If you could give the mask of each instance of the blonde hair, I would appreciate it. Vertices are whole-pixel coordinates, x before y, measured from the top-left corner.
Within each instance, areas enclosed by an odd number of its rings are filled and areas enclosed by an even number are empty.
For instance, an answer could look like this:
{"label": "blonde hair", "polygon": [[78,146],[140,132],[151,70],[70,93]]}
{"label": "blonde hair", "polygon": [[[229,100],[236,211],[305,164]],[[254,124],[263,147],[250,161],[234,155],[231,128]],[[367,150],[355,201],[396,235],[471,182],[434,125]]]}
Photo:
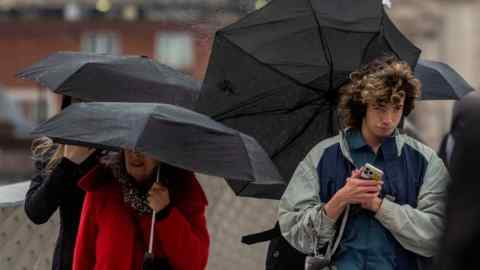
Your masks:
{"label": "blonde hair", "polygon": [[404,116],[407,116],[415,108],[415,100],[420,96],[421,90],[421,83],[414,75],[413,71],[407,63],[399,60],[395,57],[390,56],[377,59],[366,66],[356,71],[352,72],[350,76],[351,81],[340,89],[339,112],[346,127],[356,128],[360,128],[366,112],[367,104],[373,104],[382,105],[391,104],[398,105],[404,97]]}
{"label": "blonde hair", "polygon": [[50,174],[53,169],[57,166],[63,156],[64,152],[64,145],[60,144],[56,144],[49,138],[45,137],[41,137],[33,140],[31,147],[32,157],[34,161],[41,164],[38,169],[42,170],[42,173]]}

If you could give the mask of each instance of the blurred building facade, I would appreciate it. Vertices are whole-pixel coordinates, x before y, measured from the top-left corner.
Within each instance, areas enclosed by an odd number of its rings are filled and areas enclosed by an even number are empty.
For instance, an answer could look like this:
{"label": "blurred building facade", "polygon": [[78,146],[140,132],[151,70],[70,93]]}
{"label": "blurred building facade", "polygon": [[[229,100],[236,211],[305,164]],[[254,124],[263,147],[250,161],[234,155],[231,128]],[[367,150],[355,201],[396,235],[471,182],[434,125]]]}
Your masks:
{"label": "blurred building facade", "polygon": [[[231,1],[221,0],[195,0],[173,1],[168,0],[122,1],[101,0],[97,1],[83,0],[68,1],[48,0],[24,0],[16,1],[0,0],[0,67],[0,84],[4,86],[0,91],[17,106],[25,119],[34,123],[44,120],[59,110],[60,98],[32,82],[15,78],[15,73],[56,51],[79,51],[99,53],[147,55],[163,63],[191,74],[198,79],[202,78],[207,66],[212,37],[215,29],[236,20],[254,7],[254,3],[250,0]],[[5,143],[7,129],[3,129],[0,141],[0,184],[20,179],[32,173],[33,169],[29,154],[29,143],[27,139],[17,143]],[[13,136],[10,140],[18,141]]]}
{"label": "blurred building facade", "polygon": [[225,0],[188,0],[182,1],[160,0],[129,1],[125,0],[83,0],[69,1],[47,0],[22,0],[18,1],[0,0],[0,7],[0,73],[0,82],[7,86],[8,93],[21,103],[27,116],[33,120],[45,118],[47,114],[52,114],[55,107],[55,99],[47,92],[39,92],[37,86],[30,82],[18,80],[14,76],[15,72],[56,51],[79,51],[100,53],[145,55],[157,59],[161,62],[193,74],[196,78],[201,79],[208,61],[212,34],[215,29],[239,18],[255,6],[252,0],[229,1]]}
{"label": "blurred building facade", "polygon": [[[58,104],[48,91],[38,91],[37,86],[28,82],[15,79],[13,74],[19,69],[25,67],[55,51],[64,50],[126,54],[142,54],[156,58],[173,66],[191,73],[198,79],[202,79],[207,64],[212,37],[215,30],[242,16],[247,11],[265,4],[267,0],[250,1],[246,0],[146,0],[142,1],[126,0],[79,0],[71,1],[49,0],[0,0],[0,83],[5,84],[9,95],[21,105],[28,118],[35,120],[55,111]],[[480,86],[480,76],[475,75],[480,64],[476,59],[480,52],[480,18],[475,14],[480,8],[480,0],[392,0],[393,6],[389,13],[403,33],[423,50],[422,57],[426,59],[438,60],[448,63],[458,71],[475,87]],[[256,270],[264,269],[266,242],[249,247],[239,243],[242,235],[268,229],[275,223],[277,201],[237,198],[223,180],[201,175],[199,179],[206,192],[209,202],[207,213],[208,226],[211,233],[211,246],[208,269],[241,269]],[[442,134],[449,129],[452,101],[442,102],[418,102],[416,112],[409,118],[424,141],[435,149],[438,145]],[[30,251],[14,259],[15,254],[6,250],[9,242],[12,246],[22,234],[17,232],[14,236],[0,238],[0,263],[4,258],[11,265],[23,266],[22,260],[35,256],[36,264],[47,264],[44,269],[48,269],[48,263]],[[12,229],[23,228],[9,226],[6,221],[4,228]],[[42,258],[51,256],[49,250]],[[13,216],[4,221],[15,220]],[[14,264],[11,260],[21,260]],[[43,229],[49,232],[55,230],[51,229]]]}
{"label": "blurred building facade", "polygon": [[29,151],[28,152],[31,141],[31,139],[28,134],[33,126],[31,122],[27,121],[18,108],[17,104],[5,93],[4,93],[0,87],[0,185],[15,182],[26,179],[32,172],[32,164]]}
{"label": "blurred building facade", "polygon": [[[460,73],[476,90],[480,85],[480,78],[477,73],[480,67],[480,63],[477,59],[480,55],[480,18],[478,14],[480,7],[480,1],[476,0],[425,0],[421,1],[409,0],[393,0],[393,7],[389,12],[401,31],[422,50],[421,58],[441,61],[447,63]],[[447,132],[450,128],[453,101],[431,101],[427,102],[419,102],[415,111],[410,118],[420,133],[424,142],[435,149],[438,149],[442,135]]]}

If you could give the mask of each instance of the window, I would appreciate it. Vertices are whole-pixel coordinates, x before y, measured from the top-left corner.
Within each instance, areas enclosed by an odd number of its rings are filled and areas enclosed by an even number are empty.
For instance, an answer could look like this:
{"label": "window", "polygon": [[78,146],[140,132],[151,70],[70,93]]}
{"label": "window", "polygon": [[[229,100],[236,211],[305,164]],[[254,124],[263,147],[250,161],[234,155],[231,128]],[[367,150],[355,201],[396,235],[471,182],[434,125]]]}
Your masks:
{"label": "window", "polygon": [[190,33],[182,32],[162,32],[156,34],[155,55],[156,59],[163,64],[179,69],[188,69],[192,67],[193,63],[193,53],[194,55],[193,41]]}
{"label": "window", "polygon": [[120,49],[119,37],[116,33],[108,32],[91,32],[89,33],[85,33],[82,38],[82,43],[81,45],[82,51],[92,53],[104,53],[117,55],[116,54],[121,54]]}
{"label": "window", "polygon": [[9,111],[13,112],[18,113],[20,118],[24,118],[27,122],[34,122],[38,123],[43,121],[57,112],[58,112],[58,96],[55,94],[45,89],[32,89],[15,89],[16,91],[8,91],[8,97],[11,101],[10,107],[11,106],[15,107]]}

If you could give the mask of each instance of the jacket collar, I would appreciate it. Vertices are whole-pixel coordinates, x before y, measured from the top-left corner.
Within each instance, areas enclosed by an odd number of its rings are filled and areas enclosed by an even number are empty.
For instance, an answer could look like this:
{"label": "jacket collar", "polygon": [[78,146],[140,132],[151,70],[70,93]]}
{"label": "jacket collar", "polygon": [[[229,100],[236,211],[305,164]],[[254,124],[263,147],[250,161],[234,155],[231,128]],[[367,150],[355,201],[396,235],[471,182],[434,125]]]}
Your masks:
{"label": "jacket collar", "polygon": [[[358,149],[367,145],[362,136],[361,132],[348,128],[341,131],[340,138],[340,147],[344,156],[351,162],[353,163],[353,160],[351,156],[351,151]],[[401,150],[404,144],[400,133],[398,129],[396,129],[391,137],[385,139],[380,148],[385,159],[386,160],[390,160],[400,156]],[[347,136],[352,136],[352,141],[351,147],[348,142]]]}

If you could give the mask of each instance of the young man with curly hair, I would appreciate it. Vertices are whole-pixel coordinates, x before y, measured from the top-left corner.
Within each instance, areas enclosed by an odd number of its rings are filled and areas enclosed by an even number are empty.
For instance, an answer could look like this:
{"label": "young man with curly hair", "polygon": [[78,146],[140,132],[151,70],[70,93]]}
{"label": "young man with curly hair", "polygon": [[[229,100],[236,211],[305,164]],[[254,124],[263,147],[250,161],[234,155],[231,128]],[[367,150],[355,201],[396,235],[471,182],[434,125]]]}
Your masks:
{"label": "young man with curly hair", "polygon": [[[410,137],[399,132],[398,127],[403,117],[408,115],[414,108],[415,99],[420,96],[421,85],[407,64],[392,57],[384,57],[351,74],[351,81],[340,90],[339,111],[346,127],[339,135],[322,141],[311,150],[297,168],[280,202],[279,209],[279,223],[283,237],[294,247],[306,254],[313,254],[315,246],[321,249],[334,239],[341,217],[348,205],[351,209],[338,249],[333,258],[333,263],[338,270],[414,270],[423,268],[436,252],[437,242],[442,235],[444,214],[444,199],[449,176],[443,163],[433,150]],[[369,162],[384,172],[383,179],[379,181],[361,179],[359,168]]]}

